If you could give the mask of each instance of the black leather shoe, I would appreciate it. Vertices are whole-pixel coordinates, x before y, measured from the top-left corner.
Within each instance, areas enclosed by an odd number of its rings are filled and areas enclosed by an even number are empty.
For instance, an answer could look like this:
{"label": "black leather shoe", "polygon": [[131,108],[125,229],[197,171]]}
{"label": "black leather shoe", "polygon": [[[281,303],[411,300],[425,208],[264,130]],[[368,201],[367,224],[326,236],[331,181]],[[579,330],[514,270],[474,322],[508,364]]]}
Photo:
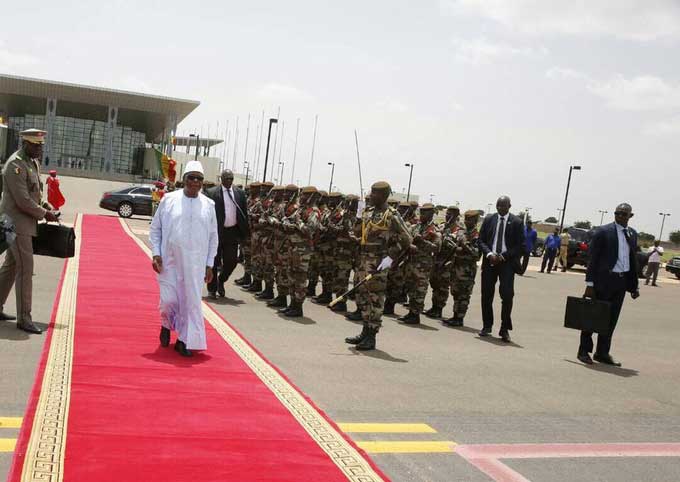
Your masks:
{"label": "black leather shoe", "polygon": [[378,331],[373,328],[367,328],[367,332],[363,339],[356,345],[356,349],[360,351],[364,351],[373,350],[376,348],[376,335]]}
{"label": "black leather shoe", "polygon": [[287,297],[286,295],[278,295],[277,297],[272,300],[267,302],[267,306],[275,308],[284,308],[288,306]]}
{"label": "black leather shoe", "polygon": [[217,294],[221,297],[225,297],[225,291],[224,284],[222,283],[220,283],[217,288]]}
{"label": "black leather shoe", "polygon": [[490,336],[491,332],[490,330],[482,329],[478,334],[479,337],[486,337]]}
{"label": "black leather shoe", "polygon": [[600,363],[618,367],[620,367],[622,364],[611,357],[612,356],[608,354],[606,355],[602,355],[595,353],[593,357],[594,360]]}
{"label": "black leather shoe", "polygon": [[420,323],[420,319],[419,314],[409,311],[409,313],[408,314],[404,316],[399,318],[399,321],[401,321],[405,324],[415,325]]}
{"label": "black leather shoe", "polygon": [[217,295],[216,292],[209,292],[208,295],[209,298],[213,300],[215,300],[217,299]]}
{"label": "black leather shoe", "polygon": [[284,316],[289,317],[300,317],[304,316],[302,305],[302,303],[297,301],[291,301],[291,304],[287,311],[283,312]]}
{"label": "black leather shoe", "polygon": [[589,365],[593,365],[593,360],[588,353],[583,353],[585,354],[579,354],[577,355],[577,359],[583,363]]}
{"label": "black leather shoe", "polygon": [[26,332],[33,334],[41,334],[42,330],[37,327],[31,322],[23,322],[17,324],[17,328]]}
{"label": "black leather shoe", "polygon": [[454,327],[460,327],[464,326],[464,323],[463,318],[458,317],[454,315],[453,317],[447,320],[446,320],[448,325]]}
{"label": "black leather shoe", "polygon": [[384,305],[383,314],[386,315],[394,315],[394,309],[395,303],[391,301],[386,300]]}
{"label": "black leather shoe", "polygon": [[257,299],[264,300],[273,300],[274,298],[274,294],[273,287],[269,286],[270,287],[265,288],[265,290],[255,295]]}
{"label": "black leather shoe", "polygon": [[9,315],[3,312],[0,312],[0,321],[9,321],[16,320],[16,317],[11,315]]}
{"label": "black leather shoe", "polygon": [[356,345],[361,342],[368,332],[368,328],[367,325],[364,325],[362,330],[360,334],[353,337],[349,337],[345,338],[345,343]]}
{"label": "black leather shoe", "polygon": [[193,356],[193,353],[188,349],[186,347],[185,343],[181,341],[177,340],[174,347],[175,351],[177,351],[180,355],[185,357],[189,357]]}
{"label": "black leather shoe", "polygon": [[361,321],[362,319],[362,314],[361,312],[358,308],[356,311],[348,313],[346,316],[347,319],[351,321]]}
{"label": "black leather shoe", "polygon": [[262,291],[262,280],[253,280],[253,282],[245,289],[249,292],[258,292]]}
{"label": "black leather shoe", "polygon": [[161,346],[166,347],[168,347],[170,342],[170,332],[169,328],[161,327],[159,338],[160,340]]}
{"label": "black leather shoe", "polygon": [[503,341],[507,343],[511,342],[511,338],[508,331],[502,331],[498,333],[500,334],[499,335],[502,340]]}
{"label": "black leather shoe", "polygon": [[345,301],[342,301],[335,304],[335,305],[330,308],[333,312],[346,312],[347,310],[347,305]]}

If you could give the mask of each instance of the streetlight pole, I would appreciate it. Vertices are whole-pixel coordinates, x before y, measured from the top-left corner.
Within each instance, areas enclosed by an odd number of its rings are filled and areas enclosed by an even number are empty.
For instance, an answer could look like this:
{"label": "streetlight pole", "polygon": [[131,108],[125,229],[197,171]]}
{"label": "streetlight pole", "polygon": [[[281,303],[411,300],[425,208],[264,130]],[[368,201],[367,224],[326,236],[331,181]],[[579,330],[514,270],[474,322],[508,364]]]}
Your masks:
{"label": "streetlight pole", "polygon": [[569,191],[571,178],[573,170],[581,170],[581,166],[573,165],[575,166],[570,166],[568,180],[565,195],[564,204],[562,209],[560,225],[560,233],[563,230],[564,220],[568,198]]}
{"label": "streetlight pole", "polygon": [[263,182],[266,182],[267,172],[268,160],[269,148],[270,144],[271,134],[272,125],[277,123],[279,119],[271,118],[269,120],[268,135],[266,148],[265,159],[264,167]]}
{"label": "streetlight pole", "polygon": [[485,214],[490,214],[491,209],[492,205],[492,203],[488,203],[487,206],[487,213]]}
{"label": "streetlight pole", "polygon": [[200,144],[200,135],[198,134],[190,134],[189,137],[195,137],[196,139],[195,159],[196,161],[198,157],[199,146]]}
{"label": "streetlight pole", "polygon": [[558,221],[561,217],[561,213],[563,212],[563,209],[558,207],[557,210],[558,213],[557,216]]}
{"label": "streetlight pole", "polygon": [[601,215],[600,227],[601,225],[602,227],[604,215],[608,213],[608,211],[606,210],[598,210],[598,211]]}
{"label": "streetlight pole", "polygon": [[533,209],[534,208],[528,207],[525,208],[525,210],[524,223],[525,227],[528,221],[529,215],[529,211]]}
{"label": "streetlight pole", "polygon": [[660,212],[659,215],[662,216],[662,222],[659,237],[659,241],[663,240],[662,239],[662,235],[664,227],[665,219],[666,217],[671,215],[670,213],[666,213]]}
{"label": "streetlight pole", "polygon": [[332,187],[334,175],[335,162],[327,162],[329,163],[327,164],[332,166],[331,176],[330,178],[329,189],[329,193],[332,192]]}
{"label": "streetlight pole", "polygon": [[280,185],[281,184],[283,184],[283,173],[284,165],[285,163],[281,161],[278,162],[279,168],[279,176],[278,176]]}
{"label": "streetlight pole", "polygon": [[414,165],[413,163],[405,163],[404,167],[410,167],[410,171],[408,188],[407,193],[407,203],[410,199],[410,193],[412,178],[412,176]]}

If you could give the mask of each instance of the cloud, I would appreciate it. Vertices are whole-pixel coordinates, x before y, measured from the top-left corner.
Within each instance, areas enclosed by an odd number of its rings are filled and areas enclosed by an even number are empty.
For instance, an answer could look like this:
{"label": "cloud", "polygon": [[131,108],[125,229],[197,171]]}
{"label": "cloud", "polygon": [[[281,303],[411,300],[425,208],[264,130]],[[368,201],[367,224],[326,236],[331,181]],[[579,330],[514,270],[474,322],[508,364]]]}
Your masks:
{"label": "cloud", "polygon": [[644,133],[647,135],[658,137],[672,136],[676,138],[680,135],[680,116],[669,120],[658,122],[651,124],[644,129]]}
{"label": "cloud", "polygon": [[257,91],[257,96],[263,99],[274,101],[305,101],[310,100],[314,97],[312,95],[295,87],[277,83],[268,83]]}
{"label": "cloud", "polygon": [[400,101],[395,99],[384,99],[376,103],[376,107],[381,110],[392,113],[403,113],[408,111],[408,106]]}
{"label": "cloud", "polygon": [[40,61],[38,58],[28,54],[25,54],[13,51],[6,47],[4,42],[0,39],[0,70],[7,72],[14,72],[19,67],[36,64]]}
{"label": "cloud", "polygon": [[512,30],[531,35],[550,34],[610,36],[632,40],[647,41],[664,38],[680,38],[680,3],[676,0],[504,0],[441,0],[442,10],[457,14],[475,15],[488,18]]}
{"label": "cloud", "polygon": [[517,57],[532,57],[546,55],[548,51],[543,47],[538,48],[530,47],[521,47],[515,46],[505,43],[492,42],[482,37],[477,39],[454,39],[453,43],[456,50],[455,56],[460,61],[476,65],[487,64],[502,58]]}
{"label": "cloud", "polygon": [[636,111],[651,111],[674,110],[680,109],[680,84],[673,84],[659,77],[650,75],[643,75],[627,78],[619,73],[607,80],[595,79],[586,74],[569,68],[553,67],[546,72],[546,77],[555,80],[563,79],[580,81],[588,91],[604,100],[607,105],[615,110]]}

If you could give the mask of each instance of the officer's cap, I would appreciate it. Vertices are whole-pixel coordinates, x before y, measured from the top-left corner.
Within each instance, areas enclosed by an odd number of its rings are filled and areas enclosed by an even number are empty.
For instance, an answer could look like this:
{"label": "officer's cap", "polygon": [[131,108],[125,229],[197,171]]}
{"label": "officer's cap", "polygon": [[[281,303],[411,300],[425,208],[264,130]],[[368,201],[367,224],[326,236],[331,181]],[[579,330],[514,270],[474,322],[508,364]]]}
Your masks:
{"label": "officer's cap", "polygon": [[314,186],[307,186],[302,188],[302,193],[320,193],[324,191],[318,191],[318,189]]}
{"label": "officer's cap", "polygon": [[380,181],[375,183],[371,186],[371,190],[382,191],[391,191],[391,187],[388,182],[382,181]]}
{"label": "officer's cap", "polygon": [[22,139],[23,140],[33,144],[45,144],[45,137],[47,133],[46,131],[32,128],[31,129],[27,129],[20,132],[19,134]]}
{"label": "officer's cap", "polygon": [[289,184],[285,186],[285,190],[289,192],[295,192],[299,190],[298,186],[294,184]]}

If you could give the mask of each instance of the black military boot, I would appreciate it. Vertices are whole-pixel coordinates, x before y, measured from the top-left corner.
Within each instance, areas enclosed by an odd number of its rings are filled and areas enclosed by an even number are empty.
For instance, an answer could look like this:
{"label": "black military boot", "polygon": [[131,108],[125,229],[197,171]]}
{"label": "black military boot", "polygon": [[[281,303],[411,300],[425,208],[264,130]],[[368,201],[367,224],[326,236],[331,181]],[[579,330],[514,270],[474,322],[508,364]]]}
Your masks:
{"label": "black military boot", "polygon": [[296,301],[291,301],[290,307],[289,307],[287,311],[284,312],[284,315],[288,317],[300,317],[304,316],[302,305],[302,302]]}
{"label": "black military boot", "polygon": [[424,314],[430,318],[436,319],[441,317],[442,315],[442,308],[437,307],[433,305],[432,308],[424,312]]}
{"label": "black military boot", "polygon": [[420,317],[418,313],[415,313],[411,311],[408,311],[410,312],[406,315],[402,317],[398,318],[398,320],[403,322],[405,324],[411,324],[415,325],[420,323]]}
{"label": "black military boot", "polygon": [[394,310],[395,302],[390,300],[386,300],[384,304],[383,314],[386,315],[394,315]]}
{"label": "black military boot", "polygon": [[306,294],[309,297],[314,297],[316,294],[316,287],[317,283],[314,283],[310,281],[308,283]]}
{"label": "black military boot", "polygon": [[275,308],[280,308],[289,306],[288,305],[287,301],[287,297],[288,296],[279,294],[277,297],[272,300],[267,302],[267,306]]}
{"label": "black military boot", "polygon": [[446,322],[449,326],[456,327],[460,327],[464,326],[463,316],[462,318],[454,313],[453,317],[449,318]]}
{"label": "black military boot", "polygon": [[248,285],[249,286],[245,289],[249,292],[253,292],[253,293],[262,291],[262,280],[258,279],[253,279],[252,283]]}
{"label": "black military boot", "polygon": [[338,302],[330,308],[332,311],[337,312],[346,312],[347,310],[347,305],[345,301],[341,301],[339,302]]}
{"label": "black military boot", "polygon": [[364,351],[373,350],[376,348],[376,337],[378,329],[368,327],[367,333],[361,341],[356,345],[356,349],[360,351]]}
{"label": "black military boot", "polygon": [[324,290],[321,294],[315,297],[314,297],[313,301],[318,304],[326,305],[332,301],[332,293],[333,292]]}
{"label": "black military boot", "polygon": [[345,316],[347,320],[354,321],[361,321],[362,319],[362,315],[361,311],[358,307],[355,311],[349,313]]}
{"label": "black military boot", "polygon": [[236,280],[235,279],[235,284],[236,284],[240,286],[245,286],[249,285],[252,281],[252,278],[250,273],[249,272],[245,272],[243,277]]}
{"label": "black military boot", "polygon": [[358,345],[356,344],[360,343],[367,334],[369,329],[367,325],[365,323],[360,334],[353,337],[349,337],[345,338],[345,342],[349,344]]}
{"label": "black military boot", "polygon": [[263,301],[268,300],[273,300],[275,296],[273,286],[272,287],[271,285],[266,287],[264,291],[257,295],[256,296],[258,299]]}

